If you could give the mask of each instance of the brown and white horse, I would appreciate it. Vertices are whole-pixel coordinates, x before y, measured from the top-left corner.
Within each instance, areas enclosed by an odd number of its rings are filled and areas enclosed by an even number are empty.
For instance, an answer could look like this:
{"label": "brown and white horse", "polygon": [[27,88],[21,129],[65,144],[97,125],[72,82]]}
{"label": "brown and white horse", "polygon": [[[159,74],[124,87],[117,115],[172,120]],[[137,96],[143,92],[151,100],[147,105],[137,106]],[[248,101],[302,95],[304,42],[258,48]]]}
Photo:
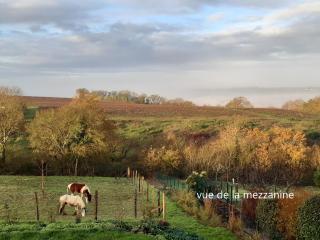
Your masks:
{"label": "brown and white horse", "polygon": [[70,195],[66,194],[66,195],[61,196],[59,200],[60,206],[59,210],[59,214],[60,214],[64,213],[64,209],[66,205],[68,205],[74,207],[75,207],[76,214],[80,213],[80,211],[83,218],[85,215],[86,210],[86,206],[84,202],[80,196],[78,195]]}
{"label": "brown and white horse", "polygon": [[91,198],[92,196],[89,188],[86,184],[76,183],[70,183],[67,187],[67,193],[71,192],[73,194],[79,193],[81,196],[81,198],[85,197],[86,201],[86,203],[91,202]]}

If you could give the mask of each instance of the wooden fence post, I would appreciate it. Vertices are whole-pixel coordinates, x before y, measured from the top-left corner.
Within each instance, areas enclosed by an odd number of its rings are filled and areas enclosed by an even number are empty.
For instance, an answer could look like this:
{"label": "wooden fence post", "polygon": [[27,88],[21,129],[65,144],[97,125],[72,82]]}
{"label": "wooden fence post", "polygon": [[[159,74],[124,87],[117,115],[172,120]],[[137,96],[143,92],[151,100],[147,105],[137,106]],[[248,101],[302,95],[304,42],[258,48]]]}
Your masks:
{"label": "wooden fence post", "polygon": [[130,167],[128,167],[127,170],[127,178],[130,178],[131,174]]}
{"label": "wooden fence post", "polygon": [[135,170],[135,184],[137,182],[138,172],[139,171]]}
{"label": "wooden fence post", "polygon": [[165,192],[163,192],[162,196],[163,198],[162,200],[163,202],[162,206],[163,204],[162,208],[163,216],[163,220],[167,219],[166,218],[166,205],[165,196]]}
{"label": "wooden fence post", "polygon": [[135,170],[133,170],[132,173],[132,183],[135,184]]}
{"label": "wooden fence post", "polygon": [[144,192],[144,184],[145,180],[144,182],[144,176],[142,176],[141,179],[141,189],[142,195]]}
{"label": "wooden fence post", "polygon": [[134,215],[136,219],[137,217],[137,188],[135,188],[134,199]]}
{"label": "wooden fence post", "polygon": [[96,189],[95,194],[95,221],[99,220],[98,219],[98,192]]}
{"label": "wooden fence post", "polygon": [[146,189],[146,199],[148,203],[149,201],[149,184],[150,183],[146,182],[146,186],[147,184]]}
{"label": "wooden fence post", "polygon": [[141,191],[141,178],[139,174],[138,179],[138,184],[139,194]]}
{"label": "wooden fence post", "polygon": [[37,192],[34,192],[35,197],[36,209],[36,219],[38,223],[40,219],[39,212],[39,205],[38,196]]}
{"label": "wooden fence post", "polygon": [[230,188],[231,188],[231,204],[233,204],[233,183]]}
{"label": "wooden fence post", "polygon": [[158,197],[157,201],[158,211],[158,216],[162,215],[161,214],[160,198],[160,191],[157,192],[157,199]]}

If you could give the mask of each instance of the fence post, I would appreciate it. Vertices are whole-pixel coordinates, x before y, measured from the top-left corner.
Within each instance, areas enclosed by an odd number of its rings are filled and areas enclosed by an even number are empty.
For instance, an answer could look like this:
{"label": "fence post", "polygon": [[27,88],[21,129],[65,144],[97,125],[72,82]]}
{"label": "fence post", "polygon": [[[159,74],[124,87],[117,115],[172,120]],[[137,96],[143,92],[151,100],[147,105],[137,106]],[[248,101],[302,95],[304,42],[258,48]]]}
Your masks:
{"label": "fence post", "polygon": [[163,197],[162,201],[163,199],[163,204],[162,208],[163,214],[163,220],[167,219],[166,218],[166,205],[165,196],[165,192],[163,192],[162,197]]}
{"label": "fence post", "polygon": [[157,199],[158,197],[157,201],[158,211],[158,216],[162,215],[161,214],[160,201],[160,191],[157,192]]}
{"label": "fence post", "polygon": [[144,192],[144,176],[142,176],[141,179],[141,191],[143,195]]}
{"label": "fence post", "polygon": [[138,176],[138,184],[139,194],[141,191],[141,178],[139,174]]}
{"label": "fence post", "polygon": [[149,184],[150,183],[146,182],[146,186],[147,184],[146,189],[146,199],[148,203],[149,201]]}
{"label": "fence post", "polygon": [[40,219],[39,212],[39,205],[38,196],[37,192],[34,192],[35,197],[36,209],[36,219],[38,223]]}
{"label": "fence post", "polygon": [[231,204],[233,204],[233,183],[230,188],[231,188]]}
{"label": "fence post", "polygon": [[228,204],[230,202],[229,198],[230,200],[229,191],[229,182],[227,182],[227,191],[228,195],[227,202]]}
{"label": "fence post", "polygon": [[137,182],[138,172],[139,171],[135,170],[135,185]]}
{"label": "fence post", "polygon": [[137,188],[135,188],[134,199],[134,215],[136,219],[137,217]]}
{"label": "fence post", "polygon": [[95,221],[99,220],[98,219],[98,192],[96,189],[95,194]]}
{"label": "fence post", "polygon": [[127,178],[130,178],[131,175],[130,168],[129,166],[127,169]]}

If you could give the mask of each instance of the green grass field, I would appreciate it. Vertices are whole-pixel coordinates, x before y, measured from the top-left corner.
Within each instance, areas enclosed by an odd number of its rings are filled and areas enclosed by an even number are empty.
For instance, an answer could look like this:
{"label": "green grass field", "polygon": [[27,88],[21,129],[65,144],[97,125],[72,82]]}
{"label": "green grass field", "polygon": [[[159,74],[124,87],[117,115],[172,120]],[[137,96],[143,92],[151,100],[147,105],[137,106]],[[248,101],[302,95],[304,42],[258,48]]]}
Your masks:
{"label": "green grass field", "polygon": [[[73,213],[74,209],[70,207],[66,207],[66,211],[68,215],[64,216],[57,215],[58,207],[58,201],[60,196],[67,193],[67,184],[75,181],[80,182],[84,182],[89,185],[93,195],[97,189],[98,193],[98,218],[103,220],[112,219],[134,219],[134,185],[128,180],[124,178],[119,179],[98,177],[80,177],[76,178],[70,177],[47,177],[44,196],[40,190],[41,178],[36,176],[29,177],[21,176],[0,176],[0,213],[1,219],[5,219],[7,215],[14,221],[26,221],[35,220],[35,197],[34,192],[38,192],[40,213],[40,220],[46,222],[55,221],[74,221]],[[93,198],[92,202],[88,204],[87,215],[84,219],[85,221],[94,219],[94,205],[95,199]],[[138,217],[142,218],[142,209],[143,199],[141,193],[138,197]]]}
{"label": "green grass field", "polygon": [[[90,187],[92,192],[98,191],[98,218],[99,222],[106,222],[113,220],[135,222],[140,221],[143,217],[143,211],[146,205],[146,186],[144,185],[144,191],[138,194],[138,219],[134,218],[134,192],[135,186],[132,181],[125,178],[118,179],[103,177],[47,177],[45,194],[43,196],[40,190],[40,177],[32,176],[0,176],[0,239],[61,239],[62,235],[64,239],[82,239],[86,237],[90,239],[157,239],[151,236],[119,232],[98,223],[94,222],[94,201],[88,205],[88,214],[83,218],[81,224],[75,224],[75,216],[73,216],[74,209],[66,206],[67,216],[61,216],[57,214],[59,196],[65,194],[67,184],[74,181],[87,183]],[[230,240],[236,239],[234,235],[228,230],[220,227],[214,228],[202,225],[182,211],[174,202],[167,198],[167,219],[172,227],[178,228],[190,233],[194,233],[205,239]],[[35,222],[36,216],[34,192],[38,192],[39,197],[40,215],[40,222],[46,225],[39,227]],[[149,187],[149,204],[156,206],[156,189]]]}

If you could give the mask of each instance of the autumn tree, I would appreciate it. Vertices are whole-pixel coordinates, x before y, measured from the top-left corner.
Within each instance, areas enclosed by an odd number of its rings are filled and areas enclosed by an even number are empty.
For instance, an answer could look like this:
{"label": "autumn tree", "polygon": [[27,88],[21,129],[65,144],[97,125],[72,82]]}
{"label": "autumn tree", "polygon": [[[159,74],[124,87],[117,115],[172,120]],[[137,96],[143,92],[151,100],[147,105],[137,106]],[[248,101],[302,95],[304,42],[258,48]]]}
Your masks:
{"label": "autumn tree", "polygon": [[99,153],[107,150],[109,144],[113,137],[114,133],[113,131],[114,127],[106,117],[103,110],[100,106],[99,102],[89,96],[84,96],[74,100],[68,105],[60,109],[54,110],[49,110],[38,113],[28,128],[30,134],[29,138],[31,145],[35,152],[47,154],[49,156],[61,162],[61,167],[69,166],[71,160],[74,176],[78,175],[79,160],[84,159],[91,155]]}
{"label": "autumn tree", "polygon": [[166,174],[171,174],[179,172],[181,170],[183,162],[183,158],[182,155],[179,150],[172,147],[161,146],[163,147],[156,148],[150,147],[146,153],[145,162],[146,166],[151,170],[156,171],[160,171]]}
{"label": "autumn tree", "polygon": [[295,130],[290,128],[278,127],[272,127],[270,134],[271,138],[271,142],[268,151],[270,155],[270,159],[273,159],[274,162],[272,171],[273,175],[271,174],[275,180],[279,179],[280,182],[287,184],[288,189],[292,185],[298,183],[303,177],[305,172],[311,167],[309,159],[307,158],[307,154],[309,149],[306,143],[306,139],[305,134],[301,131]]}
{"label": "autumn tree", "polygon": [[303,109],[303,107],[305,103],[302,99],[297,99],[299,100],[287,101],[282,107],[282,109],[289,110],[298,111],[302,111]]}
{"label": "autumn tree", "polygon": [[285,184],[289,187],[293,184],[297,183],[302,179],[308,168],[312,167],[310,159],[308,159],[308,149],[305,136],[303,132],[294,130],[290,128],[279,127],[275,126],[268,131],[264,131],[257,128],[247,130],[243,135],[240,142],[240,157],[242,176],[247,182],[263,185],[267,183],[281,184]]}
{"label": "autumn tree", "polygon": [[24,116],[23,112],[24,108],[20,98],[21,92],[18,88],[14,88],[0,87],[0,138],[1,156],[1,160],[0,165],[4,165],[6,161],[6,149],[8,142],[16,136],[19,132],[23,126],[24,122]]}
{"label": "autumn tree", "polygon": [[231,101],[227,103],[225,107],[230,108],[236,108],[234,109],[241,108],[253,108],[253,105],[251,103],[247,98],[243,97],[237,97],[231,100]]}
{"label": "autumn tree", "polygon": [[239,177],[248,183],[265,184],[269,179],[264,178],[268,175],[266,174],[272,166],[272,163],[268,153],[268,148],[270,141],[268,133],[257,128],[252,129],[245,130],[245,131],[239,141],[240,148],[239,167]]}
{"label": "autumn tree", "polygon": [[310,113],[320,113],[320,97],[314,97],[316,98],[311,99],[303,105],[303,111]]}

